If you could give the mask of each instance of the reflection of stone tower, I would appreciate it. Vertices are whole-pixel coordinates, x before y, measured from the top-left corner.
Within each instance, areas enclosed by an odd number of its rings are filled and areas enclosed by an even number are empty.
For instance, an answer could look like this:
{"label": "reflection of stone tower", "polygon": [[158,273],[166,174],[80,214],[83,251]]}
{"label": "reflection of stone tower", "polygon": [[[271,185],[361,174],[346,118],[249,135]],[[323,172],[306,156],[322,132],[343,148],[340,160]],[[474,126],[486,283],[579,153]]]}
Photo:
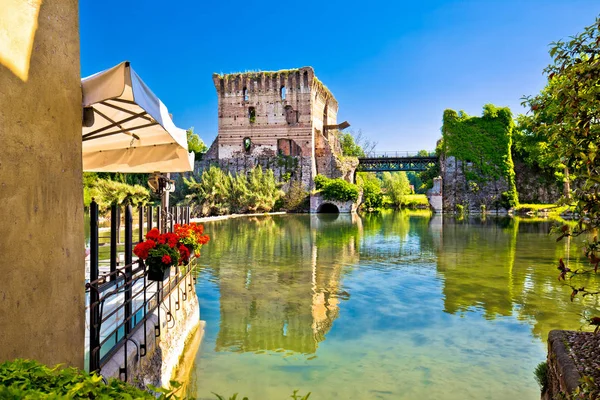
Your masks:
{"label": "reflection of stone tower", "polygon": [[[213,80],[218,96],[218,135],[206,157],[235,173],[258,164],[274,170],[277,176],[284,161],[287,172],[291,169],[294,175],[308,185],[315,174],[319,173],[330,176],[334,167],[333,154],[339,152],[338,138],[326,125],[337,125],[338,104],[332,93],[316,78],[312,67],[270,72],[252,72],[220,75],[214,73]],[[281,161],[273,160],[278,156],[290,156],[294,158]]]}
{"label": "reflection of stone tower", "polygon": [[358,254],[347,249],[355,249],[354,243],[349,246],[319,247],[315,239],[316,231],[310,234],[308,224],[286,225],[278,226],[282,231],[268,232],[288,239],[284,245],[280,243],[264,251],[280,260],[290,260],[289,264],[276,267],[259,259],[242,271],[230,268],[224,263],[219,267],[221,323],[216,345],[217,351],[236,351],[245,352],[285,350],[307,354],[315,353],[319,342],[323,341],[338,314],[339,301],[348,295],[342,292],[340,280],[343,266],[356,261]]}

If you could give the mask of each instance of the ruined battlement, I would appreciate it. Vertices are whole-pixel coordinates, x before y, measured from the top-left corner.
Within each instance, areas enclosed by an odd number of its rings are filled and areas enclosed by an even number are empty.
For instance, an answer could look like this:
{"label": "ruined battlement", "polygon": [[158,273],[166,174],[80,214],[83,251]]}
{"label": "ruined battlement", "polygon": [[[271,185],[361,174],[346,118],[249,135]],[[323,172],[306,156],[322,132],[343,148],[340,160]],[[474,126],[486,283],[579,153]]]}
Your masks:
{"label": "ruined battlement", "polygon": [[236,97],[243,98],[247,101],[261,94],[277,94],[285,99],[289,95],[307,93],[315,93],[315,99],[321,99],[337,110],[338,106],[337,100],[325,85],[315,76],[314,69],[309,66],[300,68],[275,71],[262,71],[244,72],[224,74],[213,73],[213,81],[216,90],[219,95],[225,97]]}
{"label": "ruined battlement", "polygon": [[[316,76],[313,67],[303,67],[295,69],[224,74],[213,74],[213,80],[218,98],[218,135],[211,149],[212,157],[221,164],[231,165],[246,165],[249,160],[283,156],[297,157],[307,164],[301,180],[309,187],[316,173],[322,173],[329,176],[335,168],[333,156],[340,152],[337,134],[332,133],[337,122],[338,103],[332,93]],[[247,160],[240,164],[241,159]]]}

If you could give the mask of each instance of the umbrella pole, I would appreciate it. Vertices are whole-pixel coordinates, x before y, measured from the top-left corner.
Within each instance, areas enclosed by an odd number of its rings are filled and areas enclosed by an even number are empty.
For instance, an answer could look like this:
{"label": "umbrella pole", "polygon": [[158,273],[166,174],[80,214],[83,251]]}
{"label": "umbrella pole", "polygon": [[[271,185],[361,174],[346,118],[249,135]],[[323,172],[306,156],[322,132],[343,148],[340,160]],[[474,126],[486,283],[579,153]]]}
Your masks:
{"label": "umbrella pole", "polygon": [[[169,232],[169,227],[168,223],[170,218],[168,210],[169,210],[169,196],[170,190],[163,190],[161,197],[161,224],[163,232]],[[167,178],[170,178],[170,173],[166,173]]]}

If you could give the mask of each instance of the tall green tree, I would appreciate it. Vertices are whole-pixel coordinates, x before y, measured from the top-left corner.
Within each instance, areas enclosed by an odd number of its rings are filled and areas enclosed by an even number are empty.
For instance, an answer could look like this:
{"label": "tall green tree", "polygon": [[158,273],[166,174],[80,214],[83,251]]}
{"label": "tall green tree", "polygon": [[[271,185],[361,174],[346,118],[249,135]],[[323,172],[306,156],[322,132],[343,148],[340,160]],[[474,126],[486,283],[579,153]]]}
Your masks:
{"label": "tall green tree", "polygon": [[402,204],[405,195],[410,194],[410,185],[409,181],[405,172],[397,172],[393,173],[387,172],[383,172],[383,188],[385,189],[385,193],[389,198],[395,207],[400,208]]}
{"label": "tall green tree", "polygon": [[[574,182],[571,201],[578,216],[578,223],[574,229],[566,225],[561,228],[559,239],[572,235],[577,235],[597,229],[600,225],[600,160],[598,147],[600,143],[600,19],[596,19],[595,23],[579,34],[566,41],[552,43],[550,51],[552,62],[544,71],[549,83],[538,95],[525,97],[523,104],[531,109],[531,131],[547,140],[549,154],[567,167]],[[558,268],[561,272],[559,279],[567,279],[573,291],[572,298],[580,294],[596,293],[594,289],[575,286],[570,279],[582,271],[572,271],[560,261]],[[595,237],[586,243],[585,253],[596,271],[600,262],[600,244]],[[596,317],[592,322],[600,327],[600,318]]]}
{"label": "tall green tree", "polygon": [[383,203],[383,195],[382,191],[381,182],[377,177],[375,173],[365,173],[363,172],[358,174],[357,179],[357,183],[362,189],[363,193],[362,204],[367,210],[380,208]]}

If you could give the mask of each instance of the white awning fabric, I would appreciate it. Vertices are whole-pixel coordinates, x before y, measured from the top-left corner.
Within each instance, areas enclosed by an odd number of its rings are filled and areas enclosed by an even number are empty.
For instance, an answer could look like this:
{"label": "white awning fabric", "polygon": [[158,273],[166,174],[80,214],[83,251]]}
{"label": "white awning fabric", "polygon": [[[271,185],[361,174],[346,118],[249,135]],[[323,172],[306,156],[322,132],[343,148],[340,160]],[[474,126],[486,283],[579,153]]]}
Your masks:
{"label": "white awning fabric", "polygon": [[194,160],[194,153],[188,153],[186,131],[175,126],[165,105],[150,90],[130,66],[129,62],[123,62],[117,66],[82,79],[83,107],[93,107],[93,126],[88,127],[84,126],[82,131],[83,151],[83,171],[137,173],[166,172],[183,172],[193,170]]}

